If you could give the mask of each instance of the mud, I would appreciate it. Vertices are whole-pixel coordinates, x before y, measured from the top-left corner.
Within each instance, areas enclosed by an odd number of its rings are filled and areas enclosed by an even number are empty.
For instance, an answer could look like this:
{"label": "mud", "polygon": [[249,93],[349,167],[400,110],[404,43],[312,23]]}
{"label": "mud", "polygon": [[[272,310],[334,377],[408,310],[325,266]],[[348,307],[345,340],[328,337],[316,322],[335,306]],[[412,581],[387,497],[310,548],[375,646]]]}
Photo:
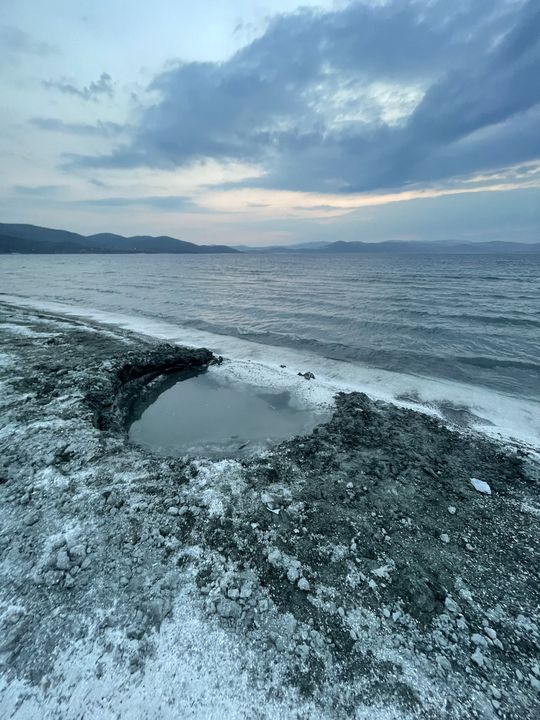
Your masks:
{"label": "mud", "polygon": [[[30,699],[41,717],[78,717],[67,699],[76,687],[91,688],[106,666],[127,673],[126,688],[143,684],[167,627],[188,622],[178,609],[178,597],[188,590],[192,609],[212,633],[217,626],[246,650],[245,668],[253,687],[273,701],[290,698],[280,717],[530,718],[539,712],[539,466],[531,449],[509,448],[416,412],[378,402],[358,393],[337,395],[334,416],[309,435],[280,444],[259,458],[216,462],[194,458],[160,459],[128,443],[125,421],[140,394],[153,393],[167,372],[198,371],[216,360],[210,352],[159,345],[146,338],[80,321],[0,305],[0,503],[2,522],[0,533],[0,700],[8,717],[29,718]],[[59,672],[59,660],[82,646],[99,656],[88,672],[71,679]],[[188,714],[179,692],[170,701],[178,717],[210,717],[208,711]],[[100,700],[119,717],[127,717],[112,690]],[[238,717],[271,717],[259,703],[257,710],[239,707]],[[491,495],[478,493],[470,478],[489,483]],[[87,700],[90,716],[99,716],[98,707]]]}

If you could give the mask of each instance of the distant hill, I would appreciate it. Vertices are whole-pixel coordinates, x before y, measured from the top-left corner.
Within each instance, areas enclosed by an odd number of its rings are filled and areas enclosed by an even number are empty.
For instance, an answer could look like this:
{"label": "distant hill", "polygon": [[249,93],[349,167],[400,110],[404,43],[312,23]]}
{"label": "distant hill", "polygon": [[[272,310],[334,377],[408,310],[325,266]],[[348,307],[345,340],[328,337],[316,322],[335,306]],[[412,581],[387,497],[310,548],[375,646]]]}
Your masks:
{"label": "distant hill", "polygon": [[266,246],[262,247],[236,246],[244,252],[263,253],[278,253],[349,254],[482,254],[540,254],[540,243],[520,243],[497,241],[466,243],[454,240],[446,241],[414,241],[356,242],[337,241],[330,243],[317,243],[294,246]]}
{"label": "distant hill", "polygon": [[425,253],[442,254],[488,254],[521,253],[540,253],[540,243],[531,244],[496,241],[469,243],[454,241],[439,241],[435,242],[417,241],[390,241],[375,243],[337,241],[329,244],[324,247],[312,250],[312,252],[327,253],[377,253],[400,254]]}
{"label": "distant hill", "polygon": [[187,254],[236,253],[239,251],[224,245],[198,245],[166,236],[144,236],[124,237],[120,235],[105,233],[87,236],[67,231],[45,228],[33,225],[0,223],[0,254],[12,253],[39,254],[74,253],[82,254],[87,253],[164,253]]}

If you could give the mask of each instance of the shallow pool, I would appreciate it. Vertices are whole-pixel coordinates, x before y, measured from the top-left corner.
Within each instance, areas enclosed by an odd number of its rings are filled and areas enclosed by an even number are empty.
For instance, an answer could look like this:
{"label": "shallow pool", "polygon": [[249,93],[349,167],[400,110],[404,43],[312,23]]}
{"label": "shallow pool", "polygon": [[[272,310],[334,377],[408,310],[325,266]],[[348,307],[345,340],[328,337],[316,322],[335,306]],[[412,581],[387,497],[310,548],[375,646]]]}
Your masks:
{"label": "shallow pool", "polygon": [[289,391],[278,392],[231,380],[211,370],[200,374],[185,374],[170,376],[155,388],[151,396],[135,408],[132,422],[129,428],[130,440],[158,454],[175,456],[192,455],[216,458],[227,458],[247,456],[260,452],[276,442],[310,431],[326,417],[309,409],[296,406]]}

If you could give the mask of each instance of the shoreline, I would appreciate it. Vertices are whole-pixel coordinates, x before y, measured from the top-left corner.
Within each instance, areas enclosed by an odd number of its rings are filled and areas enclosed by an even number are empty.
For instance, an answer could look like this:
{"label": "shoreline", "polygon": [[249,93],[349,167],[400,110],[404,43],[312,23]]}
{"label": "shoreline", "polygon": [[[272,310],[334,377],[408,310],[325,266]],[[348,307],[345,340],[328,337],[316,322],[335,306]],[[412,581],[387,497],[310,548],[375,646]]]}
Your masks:
{"label": "shoreline", "polygon": [[[434,417],[457,429],[489,436],[495,441],[518,447],[523,446],[533,450],[538,447],[540,439],[540,399],[520,397],[478,385],[469,385],[452,380],[420,375],[409,375],[339,360],[330,360],[305,351],[284,346],[276,347],[228,335],[222,335],[150,317],[138,317],[79,306],[72,307],[60,302],[39,302],[23,297],[0,295],[0,305],[69,318],[102,328],[102,332],[127,332],[154,342],[160,341],[188,347],[209,347],[214,353],[235,361],[227,366],[231,378],[257,385],[286,389],[298,396],[299,402],[309,407],[329,407],[336,392],[364,392],[374,399],[384,401]],[[313,370],[317,378],[317,384],[297,382],[297,371]]]}
{"label": "shoreline", "polygon": [[[256,716],[262,702],[269,702],[266,717],[353,717],[360,709],[369,717],[438,718],[531,716],[538,704],[540,641],[536,573],[539,557],[538,462],[525,449],[519,454],[475,433],[455,433],[436,418],[371,399],[359,392],[338,395],[334,416],[308,436],[284,442],[259,458],[238,462],[159,458],[129,444],[120,420],[96,428],[95,418],[114,398],[127,352],[132,366],[169,368],[186,351],[169,349],[135,333],[36,310],[9,308],[0,302],[0,348],[1,416],[8,421],[0,433],[3,527],[1,536],[0,657],[0,699],[15,717],[76,717],[77,708],[64,698],[84,690],[94,711],[122,712],[124,698],[146,684],[170,678],[171,668],[158,665],[163,646],[175,628],[197,627],[176,654],[172,643],[168,663],[179,667],[178,683],[188,676],[189,655],[204,668],[185,693],[170,694],[171,718],[187,712],[186,697],[199,704],[199,712],[185,717]],[[474,476],[489,482],[493,494],[481,495],[469,482]],[[81,672],[68,677],[65,665],[82,656]],[[143,717],[167,717],[156,706]],[[201,633],[217,639],[210,647],[199,638]],[[200,687],[201,675],[214,693]]]}

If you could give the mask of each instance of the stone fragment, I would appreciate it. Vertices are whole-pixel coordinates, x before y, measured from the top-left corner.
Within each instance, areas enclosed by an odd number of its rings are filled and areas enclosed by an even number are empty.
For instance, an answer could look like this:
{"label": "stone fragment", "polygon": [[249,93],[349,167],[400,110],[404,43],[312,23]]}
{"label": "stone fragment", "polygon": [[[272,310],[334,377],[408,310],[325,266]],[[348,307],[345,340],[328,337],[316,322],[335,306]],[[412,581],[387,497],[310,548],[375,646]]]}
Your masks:
{"label": "stone fragment", "polygon": [[303,591],[308,592],[310,588],[310,585],[308,581],[305,577],[301,577],[303,578],[300,578],[297,584],[299,589]]}
{"label": "stone fragment", "polygon": [[241,614],[241,609],[239,605],[235,602],[229,599],[221,598],[217,605],[217,612],[221,617],[226,618],[238,618]]}
{"label": "stone fragment", "polygon": [[56,568],[60,570],[65,571],[69,570],[71,565],[70,560],[68,554],[64,548],[58,551],[56,558]]}
{"label": "stone fragment", "polygon": [[472,655],[471,654],[471,659],[477,666],[482,667],[484,666],[485,660],[485,659],[479,648],[478,647]]}
{"label": "stone fragment", "polygon": [[488,483],[479,479],[472,477],[470,481],[474,488],[479,492],[483,494],[491,495],[491,489]]}

